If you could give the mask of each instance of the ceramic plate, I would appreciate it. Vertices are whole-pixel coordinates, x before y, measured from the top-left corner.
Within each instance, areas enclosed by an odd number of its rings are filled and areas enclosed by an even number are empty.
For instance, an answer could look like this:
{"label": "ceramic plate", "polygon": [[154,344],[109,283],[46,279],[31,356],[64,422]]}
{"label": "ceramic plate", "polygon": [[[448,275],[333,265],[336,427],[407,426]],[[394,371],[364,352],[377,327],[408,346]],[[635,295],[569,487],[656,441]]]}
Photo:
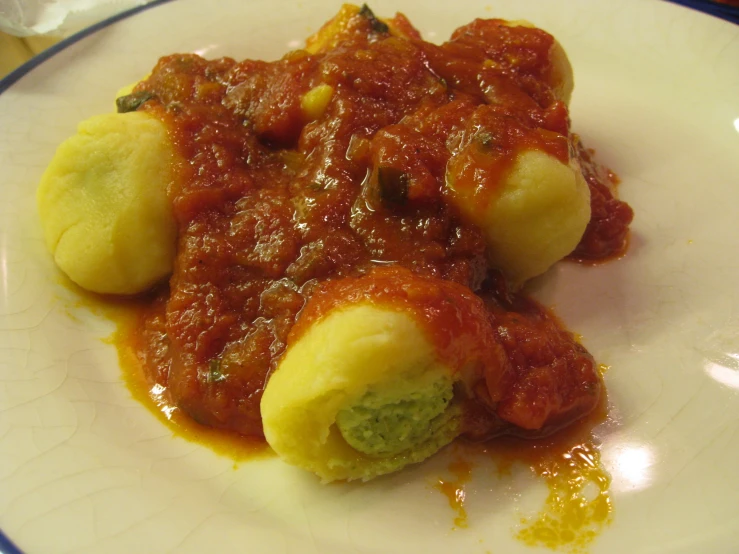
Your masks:
{"label": "ceramic plate", "polygon": [[[133,398],[123,383],[114,348],[100,341],[114,330],[112,323],[76,305],[74,295],[64,287],[43,245],[34,205],[35,185],[59,142],[74,132],[77,121],[110,109],[117,89],[146,75],[160,55],[187,50],[210,58],[224,55],[273,59],[295,47],[338,9],[337,1],[184,1],[160,4],[105,25],[1,83],[0,105],[0,527],[23,551],[50,553],[182,552],[367,553],[530,552],[515,536],[529,510],[542,503],[544,487],[522,467],[500,477],[491,463],[479,462],[465,488],[468,529],[454,529],[454,512],[433,483],[455,453],[445,452],[428,463],[368,484],[320,486],[316,479],[273,458],[239,464],[174,435]],[[441,41],[456,27],[478,17],[525,18],[552,32],[567,49],[575,70],[576,88],[572,104],[574,128],[622,178],[621,194],[637,211],[627,257],[595,268],[562,263],[536,282],[533,291],[575,331],[598,360],[610,367],[605,377],[611,405],[611,422],[596,429],[604,466],[612,477],[613,520],[586,549],[593,553],[729,553],[739,544],[739,229],[739,70],[739,27],[681,7],[654,0],[508,0],[441,3],[375,0],[371,5],[379,15],[403,10],[430,40]]]}

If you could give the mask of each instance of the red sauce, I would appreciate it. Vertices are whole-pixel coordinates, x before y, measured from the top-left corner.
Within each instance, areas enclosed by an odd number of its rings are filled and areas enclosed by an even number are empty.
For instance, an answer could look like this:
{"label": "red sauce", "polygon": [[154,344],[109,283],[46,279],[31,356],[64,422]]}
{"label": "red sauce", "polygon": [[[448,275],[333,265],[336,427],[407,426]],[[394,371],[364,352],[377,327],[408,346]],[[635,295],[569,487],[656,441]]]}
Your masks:
{"label": "red sauce", "polygon": [[[522,149],[540,149],[567,163],[573,154],[567,108],[554,94],[549,53],[554,40],[541,30],[506,26],[497,20],[478,20],[457,30],[448,43],[438,47],[422,41],[404,17],[391,20],[406,36],[394,36],[366,14],[349,19],[335,48],[314,54],[298,50],[275,62],[220,60],[208,61],[192,54],[164,57],[137,90],[154,96],[142,106],[166,121],[181,157],[180,178],[170,191],[179,231],[178,253],[172,279],[145,313],[135,342],[148,379],[177,408],[202,424],[250,436],[262,436],[259,404],[265,383],[289,343],[311,322],[339,303],[369,298],[413,311],[454,371],[468,372],[466,435],[480,440],[508,432],[527,436],[549,433],[592,409],[599,399],[600,382],[591,357],[555,319],[532,302],[507,291],[498,274],[488,269],[482,232],[459,214],[447,197],[446,171],[454,167],[459,187],[471,187],[481,206],[495,198],[498,181]],[[624,244],[629,217],[610,214],[617,204],[593,199],[603,217],[593,218],[598,249],[585,244],[575,252],[597,258]],[[301,110],[304,93],[323,83],[334,91],[324,113],[312,121]],[[608,185],[595,170],[587,179],[595,193]],[[584,149],[574,150],[586,167],[596,167]]]}
{"label": "red sauce", "polygon": [[497,402],[499,398],[499,383],[507,366],[507,362],[497,341],[484,304],[469,288],[456,283],[435,278],[415,276],[411,271],[399,266],[377,268],[358,278],[346,278],[319,285],[302,312],[288,339],[289,343],[298,339],[314,322],[333,309],[361,302],[368,302],[405,311],[410,314],[421,324],[430,340],[435,346],[440,359],[456,372],[466,370],[472,373],[482,372]]}
{"label": "red sauce", "polygon": [[482,293],[494,324],[498,341],[503,347],[509,362],[509,369],[500,385],[503,395],[496,407],[496,416],[513,425],[505,429],[506,433],[526,437],[540,437],[559,429],[591,411],[601,399],[601,379],[592,357],[570,332],[566,330],[555,316],[533,301],[521,295],[503,294],[499,288]]}
{"label": "red sauce", "polygon": [[583,175],[588,183],[591,195],[591,219],[579,244],[570,257],[577,260],[595,262],[607,260],[624,254],[628,243],[628,230],[634,214],[630,206],[616,197],[617,175],[597,163],[594,158],[594,151],[584,147],[580,141],[576,140],[577,153]]}

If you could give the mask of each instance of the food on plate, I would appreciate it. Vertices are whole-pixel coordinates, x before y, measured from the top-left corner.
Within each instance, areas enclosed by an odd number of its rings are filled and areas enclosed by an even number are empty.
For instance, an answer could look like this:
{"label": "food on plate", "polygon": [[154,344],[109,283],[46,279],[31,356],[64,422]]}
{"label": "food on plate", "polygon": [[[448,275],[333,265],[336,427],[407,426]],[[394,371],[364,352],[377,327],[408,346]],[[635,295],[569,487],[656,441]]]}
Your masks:
{"label": "food on plate", "polygon": [[345,40],[350,40],[356,32],[365,33],[367,24],[375,32],[406,39],[420,39],[421,35],[401,13],[391,20],[378,18],[367,5],[358,6],[351,4],[344,4],[336,15],[325,23],[320,30],[306,39],[305,51],[311,54],[317,54],[329,52],[337,47]]}
{"label": "food on plate", "polygon": [[288,347],[266,386],[261,403],[261,414],[268,443],[284,460],[312,471],[326,481],[341,479],[369,479],[424,459],[459,436],[480,440],[503,433],[542,435],[589,412],[600,399],[601,382],[591,356],[545,312],[522,298],[505,307],[488,295],[485,300],[458,283],[418,275],[401,267],[379,267],[362,276],[329,281],[317,288],[303,309],[288,338]]}
{"label": "food on plate", "polygon": [[[548,53],[549,64],[546,67],[546,72],[540,76],[551,88],[556,98],[569,105],[574,86],[573,70],[565,51],[559,42],[554,38]],[[505,25],[513,27],[520,26],[535,29],[537,28],[530,22],[525,20],[505,21]],[[500,47],[493,47],[492,52],[501,53]]]}
{"label": "food on plate", "polygon": [[175,153],[164,123],[144,111],[125,114],[108,114],[96,116],[80,123],[76,134],[61,144],[43,176],[37,194],[38,207],[44,230],[45,241],[57,265],[76,283],[89,291],[112,294],[133,294],[148,290],[170,274],[175,256],[176,226],[166,190],[173,178]]}
{"label": "food on plate", "polygon": [[569,254],[577,247],[590,220],[590,192],[576,160],[566,163],[547,153],[537,149],[526,150],[518,153],[515,161],[504,178],[498,181],[496,198],[489,199],[489,185],[480,183],[488,178],[486,153],[473,143],[452,159],[447,169],[447,182],[452,192],[451,199],[466,216],[484,231],[490,263],[504,271],[514,285],[519,285],[531,278],[545,272],[549,267]]}
{"label": "food on plate", "polygon": [[452,370],[439,362],[433,348],[411,317],[399,311],[382,309],[368,303],[337,310],[320,321],[288,351],[265,391],[261,404],[265,436],[271,446],[284,460],[312,471],[325,480],[348,479],[367,479],[399,469],[410,463],[421,461],[460,435],[461,410],[454,402]]}
{"label": "food on plate", "polygon": [[269,382],[260,404],[266,440],[283,459],[313,471],[325,480],[348,479],[369,479],[424,459],[462,434],[465,398],[474,396],[473,387],[483,386],[496,393],[507,364],[502,347],[497,343],[483,301],[461,285],[439,279],[419,276],[403,268],[378,268],[361,277],[331,281],[311,296],[288,340],[290,345]]}
{"label": "food on plate", "polygon": [[[176,244],[175,259],[163,255],[161,271],[146,287],[172,270],[168,284],[154,287],[130,342],[158,401],[204,425],[252,437],[264,437],[284,460],[315,472],[324,480],[373,478],[424,459],[457,437],[484,441],[503,434],[538,437],[552,433],[592,411],[601,397],[602,383],[592,357],[556,319],[521,292],[525,282],[565,257],[603,259],[623,251],[632,211],[614,196],[615,178],[597,165],[571,130],[568,109],[573,80],[567,56],[551,35],[524,22],[479,19],[458,29],[441,46],[426,42],[403,15],[381,20],[366,7],[346,6],[300,49],[272,62],[223,58],[210,61],[189,53],[163,57],[148,76],[117,99],[117,122],[139,117],[168,133],[157,138],[165,169],[153,188],[163,193],[177,232],[161,231],[161,243]],[[64,203],[53,198],[40,202],[45,228],[51,228]],[[139,183],[127,175],[129,164],[120,162],[115,183],[129,183],[131,197]],[[59,266],[68,273],[83,273],[88,260]],[[108,211],[110,221],[119,221],[126,211],[121,203]],[[138,225],[130,232],[156,232],[153,226]]]}

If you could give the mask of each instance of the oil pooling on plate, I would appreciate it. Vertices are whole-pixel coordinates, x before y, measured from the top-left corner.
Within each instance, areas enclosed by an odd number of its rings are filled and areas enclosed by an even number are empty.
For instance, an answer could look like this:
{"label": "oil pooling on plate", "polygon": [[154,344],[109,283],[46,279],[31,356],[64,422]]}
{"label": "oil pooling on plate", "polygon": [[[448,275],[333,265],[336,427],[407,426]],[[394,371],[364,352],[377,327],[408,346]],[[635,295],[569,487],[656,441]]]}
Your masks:
{"label": "oil pooling on plate", "polygon": [[525,517],[520,520],[521,528],[516,535],[519,540],[531,546],[542,546],[555,550],[563,550],[574,553],[583,552],[611,520],[613,507],[609,487],[612,480],[601,464],[599,450],[591,443],[587,442],[576,446],[568,451],[532,467],[532,470],[543,477],[548,487],[548,495],[544,507],[541,512],[531,517]]}
{"label": "oil pooling on plate", "polygon": [[[562,430],[553,436],[537,440],[502,437],[484,444],[470,443],[457,444],[447,468],[449,476],[439,477],[433,486],[443,494],[453,512],[452,531],[467,529],[471,533],[470,519],[475,520],[475,513],[468,510],[467,500],[470,492],[466,487],[472,478],[473,470],[494,472],[499,479],[510,479],[515,466],[529,468],[539,482],[543,481],[546,486],[546,497],[539,511],[522,515],[511,530],[515,538],[528,546],[536,546],[571,554],[584,554],[613,518],[613,501],[611,491],[611,477],[601,461],[601,452],[593,431],[596,426],[614,423],[607,415],[607,399],[603,398],[596,410],[568,429]],[[601,375],[607,370],[607,366],[599,366]]]}

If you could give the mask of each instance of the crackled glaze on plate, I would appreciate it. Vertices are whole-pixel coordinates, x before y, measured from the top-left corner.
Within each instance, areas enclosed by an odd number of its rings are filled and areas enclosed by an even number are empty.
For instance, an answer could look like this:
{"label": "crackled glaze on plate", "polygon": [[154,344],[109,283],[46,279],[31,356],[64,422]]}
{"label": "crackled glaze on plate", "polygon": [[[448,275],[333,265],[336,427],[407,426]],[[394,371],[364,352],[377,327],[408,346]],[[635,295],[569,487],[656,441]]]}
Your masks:
{"label": "crackled glaze on plate", "polygon": [[[217,4],[185,0],[157,6],[94,32],[34,68],[0,95],[0,508],[0,526],[24,551],[51,553],[183,552],[368,553],[530,552],[515,536],[521,518],[540,507],[547,490],[522,468],[500,477],[493,467],[477,464],[466,487],[467,529],[452,531],[454,513],[433,485],[453,454],[441,455],[423,465],[368,484],[320,486],[315,479],[272,458],[238,464],[175,436],[133,398],[122,381],[114,349],[99,339],[113,332],[112,323],[76,305],[44,249],[34,206],[35,185],[56,147],[83,118],[111,109],[116,89],[145,75],[160,55],[178,51],[272,59],[297,46],[338,8],[337,2],[223,1]],[[564,44],[575,69],[576,88],[572,105],[574,128],[622,178],[621,194],[636,210],[631,249],[625,259],[593,268],[561,263],[531,287],[576,332],[599,361],[611,367],[605,376],[616,423],[596,428],[604,464],[612,476],[613,522],[590,547],[591,553],[730,553],[739,542],[739,283],[737,204],[739,165],[739,27],[657,0],[500,0],[492,7],[477,1],[439,5],[426,2],[376,0],[371,6],[381,15],[402,9],[430,40],[442,41],[454,28],[476,17],[526,18],[550,31]]]}

